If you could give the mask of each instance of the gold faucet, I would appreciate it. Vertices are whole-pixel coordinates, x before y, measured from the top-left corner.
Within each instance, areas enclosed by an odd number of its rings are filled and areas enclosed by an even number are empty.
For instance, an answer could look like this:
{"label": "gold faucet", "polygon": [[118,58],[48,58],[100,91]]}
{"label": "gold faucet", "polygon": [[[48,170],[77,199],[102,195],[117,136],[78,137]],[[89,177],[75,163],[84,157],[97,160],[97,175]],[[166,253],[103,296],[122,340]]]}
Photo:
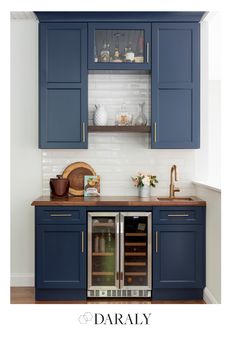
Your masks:
{"label": "gold faucet", "polygon": [[177,169],[176,165],[174,165],[171,167],[170,178],[169,194],[169,198],[172,199],[175,197],[175,192],[179,192],[180,190],[180,189],[175,187],[173,180],[173,173],[174,175],[174,180],[177,181],[178,181],[178,176]]}

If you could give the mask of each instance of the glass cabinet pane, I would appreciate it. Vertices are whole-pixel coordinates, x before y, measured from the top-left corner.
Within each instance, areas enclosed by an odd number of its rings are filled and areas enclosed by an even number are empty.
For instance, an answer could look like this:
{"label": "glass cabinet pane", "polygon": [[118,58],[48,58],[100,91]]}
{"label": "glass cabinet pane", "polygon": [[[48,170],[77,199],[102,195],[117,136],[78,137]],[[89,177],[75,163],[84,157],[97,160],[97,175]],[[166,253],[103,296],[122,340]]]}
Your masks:
{"label": "glass cabinet pane", "polygon": [[145,45],[144,30],[120,30],[116,29],[112,30],[103,30],[95,29],[94,54],[94,62],[113,63],[145,63],[145,53],[144,49]]}
{"label": "glass cabinet pane", "polygon": [[124,219],[124,286],[146,286],[148,283],[148,217],[144,216],[126,216]]}
{"label": "glass cabinet pane", "polygon": [[111,216],[103,217],[99,216],[92,216],[92,230],[91,239],[92,257],[91,270],[92,286],[115,286],[115,272],[116,250],[115,217]]}

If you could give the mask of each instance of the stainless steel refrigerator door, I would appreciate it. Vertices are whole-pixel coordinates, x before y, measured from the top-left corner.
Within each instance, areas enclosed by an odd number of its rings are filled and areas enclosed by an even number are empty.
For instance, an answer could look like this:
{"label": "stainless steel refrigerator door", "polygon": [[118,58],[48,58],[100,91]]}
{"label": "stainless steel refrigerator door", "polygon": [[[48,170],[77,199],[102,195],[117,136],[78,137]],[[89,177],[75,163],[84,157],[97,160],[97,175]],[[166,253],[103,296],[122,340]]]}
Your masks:
{"label": "stainless steel refrigerator door", "polygon": [[[152,273],[151,269],[152,265],[152,254],[151,256],[152,248],[152,212],[121,212],[120,215],[120,288],[130,290],[139,290],[152,289]],[[134,227],[138,222],[138,220],[144,220],[144,222],[137,225],[137,229],[142,227],[146,224],[147,228],[146,234],[141,230],[136,233],[127,233],[128,226],[127,221],[131,222],[132,218],[133,218]],[[139,251],[138,252],[138,247],[143,250]],[[134,269],[134,271],[127,269]]]}
{"label": "stainless steel refrigerator door", "polygon": [[[100,290],[104,291],[113,289],[116,290],[120,288],[119,263],[119,235],[120,237],[119,228],[119,212],[89,212],[88,215],[88,290]],[[101,220],[107,221],[107,227],[105,224],[104,231],[105,227],[109,228],[108,221],[113,219],[115,222],[115,249],[114,247],[115,265],[113,285],[103,283],[100,285],[99,283],[95,283],[94,276],[94,263],[95,259],[104,260],[109,257],[107,252],[101,252],[96,251],[95,247],[98,244],[94,244],[96,231],[95,231],[99,224],[97,223]],[[95,272],[98,273],[97,278],[105,278],[105,263],[105,261],[101,270],[104,272]],[[103,246],[103,242],[99,245]],[[102,222],[100,222],[101,226],[102,229]],[[106,275],[107,276],[108,271]]]}

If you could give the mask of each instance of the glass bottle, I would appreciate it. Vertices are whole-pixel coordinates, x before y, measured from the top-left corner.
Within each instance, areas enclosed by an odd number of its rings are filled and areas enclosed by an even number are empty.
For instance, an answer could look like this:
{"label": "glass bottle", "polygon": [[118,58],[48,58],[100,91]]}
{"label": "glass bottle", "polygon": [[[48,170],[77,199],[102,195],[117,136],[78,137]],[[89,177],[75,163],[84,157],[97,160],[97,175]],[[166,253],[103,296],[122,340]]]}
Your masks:
{"label": "glass bottle", "polygon": [[132,51],[131,43],[129,43],[129,45],[126,49],[126,55],[125,53],[126,58],[126,62],[134,62],[135,58],[135,54],[133,50]]}
{"label": "glass bottle", "polygon": [[108,233],[106,247],[106,252],[110,252],[109,253],[113,252],[112,240],[112,236],[110,230],[111,229],[108,229]]}
{"label": "glass bottle", "polygon": [[102,230],[102,234],[100,238],[100,245],[99,243],[100,247],[100,252],[103,253],[105,252],[105,240],[104,233]]}
{"label": "glass bottle", "polygon": [[108,45],[105,41],[103,48],[102,50],[101,48],[100,55],[100,61],[103,62],[109,62],[110,60],[110,56],[109,43]]}
{"label": "glass bottle", "polygon": [[147,124],[147,119],[144,113],[144,108],[145,102],[139,104],[139,113],[135,120],[135,125],[140,126],[146,126]]}

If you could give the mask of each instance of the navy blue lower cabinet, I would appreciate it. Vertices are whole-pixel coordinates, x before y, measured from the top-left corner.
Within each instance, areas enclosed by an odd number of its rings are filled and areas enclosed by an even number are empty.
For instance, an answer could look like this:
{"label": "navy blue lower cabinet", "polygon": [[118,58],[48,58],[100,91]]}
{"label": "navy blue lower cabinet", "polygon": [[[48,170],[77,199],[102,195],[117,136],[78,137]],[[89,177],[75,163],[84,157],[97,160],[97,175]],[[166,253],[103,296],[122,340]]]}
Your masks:
{"label": "navy blue lower cabinet", "polygon": [[84,225],[65,225],[59,224],[57,225],[37,225],[36,230],[36,264],[35,262],[36,272],[35,284],[36,290],[36,299],[41,300],[45,299],[58,300],[69,300],[75,299],[79,300],[86,299],[86,230]]}
{"label": "navy blue lower cabinet", "polygon": [[153,299],[195,299],[202,298],[202,292],[205,285],[205,240],[204,225],[174,225],[153,225]]}
{"label": "navy blue lower cabinet", "polygon": [[154,23],[152,26],[152,141],[151,148],[165,148],[194,149],[200,147],[200,31],[200,27],[199,23]]}

